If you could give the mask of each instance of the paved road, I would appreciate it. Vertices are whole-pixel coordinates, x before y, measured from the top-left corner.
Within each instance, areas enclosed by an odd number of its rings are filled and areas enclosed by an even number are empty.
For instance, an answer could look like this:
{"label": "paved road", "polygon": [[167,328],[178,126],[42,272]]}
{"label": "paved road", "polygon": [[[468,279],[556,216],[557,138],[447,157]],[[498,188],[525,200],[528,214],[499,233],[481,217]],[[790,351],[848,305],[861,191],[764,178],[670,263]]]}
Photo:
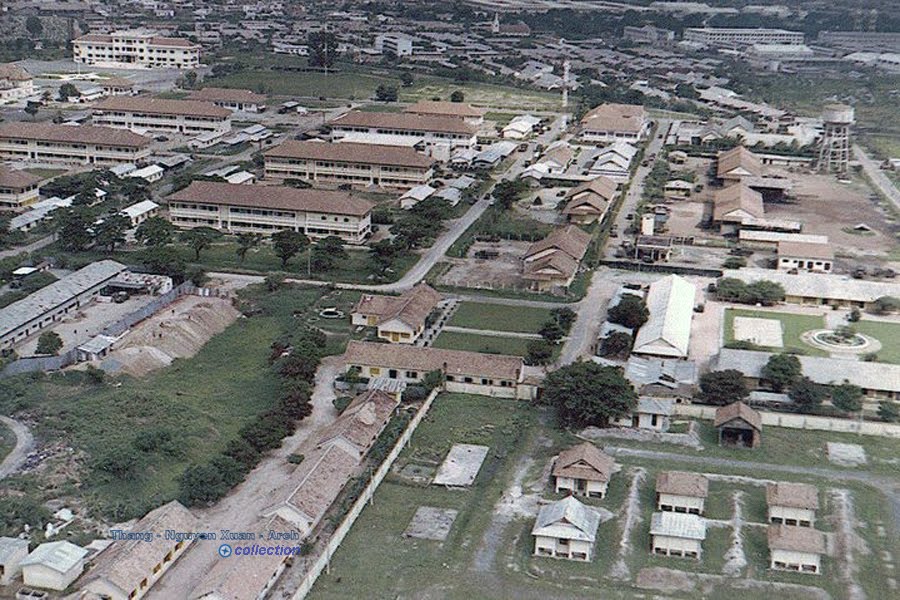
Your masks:
{"label": "paved road", "polygon": [[856,158],[865,173],[882,194],[887,197],[897,210],[900,210],[900,191],[894,184],[885,174],[878,165],[858,144],[854,144],[852,148]]}
{"label": "paved road", "polygon": [[706,466],[714,466],[745,469],[752,471],[772,471],[820,477],[831,480],[858,481],[874,487],[884,494],[891,505],[894,529],[895,533],[900,532],[900,482],[895,479],[878,476],[865,471],[787,465],[730,459],[629,448],[608,446],[603,449],[612,456],[628,456],[653,460],[676,461]]}
{"label": "paved road", "polygon": [[[576,305],[577,318],[558,360],[560,366],[570,364],[581,358],[590,356],[593,344],[597,338],[601,326],[606,314],[605,307],[611,297],[608,283],[595,270],[585,297]],[[636,171],[617,216],[616,222],[620,231],[624,231],[627,223],[625,216],[629,213],[633,212],[641,196],[645,179],[652,169],[652,161],[647,167],[639,166]],[[657,154],[662,147],[666,134],[671,124],[670,120],[660,119],[656,135],[648,145],[645,156]]]}
{"label": "paved road", "polygon": [[34,445],[33,437],[27,427],[19,422],[5,416],[0,416],[0,421],[12,430],[16,437],[16,445],[0,464],[0,479],[7,477],[19,469],[24,463],[29,452],[33,449]]}
{"label": "paved road", "polygon": [[54,235],[51,234],[27,245],[11,248],[0,252],[0,259],[11,257],[23,253],[31,253],[47,246],[53,243],[54,239]]}

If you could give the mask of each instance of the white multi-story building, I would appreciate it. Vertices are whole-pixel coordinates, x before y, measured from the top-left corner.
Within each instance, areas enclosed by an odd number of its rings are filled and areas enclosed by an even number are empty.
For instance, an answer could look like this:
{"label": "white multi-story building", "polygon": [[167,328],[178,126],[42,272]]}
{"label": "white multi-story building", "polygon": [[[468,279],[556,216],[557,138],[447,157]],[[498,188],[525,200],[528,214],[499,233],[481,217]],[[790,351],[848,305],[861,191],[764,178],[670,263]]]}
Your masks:
{"label": "white multi-story building", "polygon": [[7,209],[17,209],[26,207],[37,201],[39,196],[41,178],[24,171],[16,170],[0,165],[0,210]]}
{"label": "white multi-story building", "polygon": [[98,126],[71,126],[42,123],[15,122],[0,125],[0,158],[35,163],[62,164],[109,165],[142,162],[150,156],[150,139],[133,132]]}
{"label": "white multi-story building", "polygon": [[195,135],[211,132],[226,132],[231,130],[231,111],[211,103],[191,100],[179,100],[121,96],[107,98],[93,106],[92,112],[93,124],[125,129],[184,135]]}
{"label": "white multi-story building", "polygon": [[105,34],[88,34],[73,40],[73,62],[92,65],[99,64],[142,68],[159,67],[190,69],[199,67],[201,47],[187,39],[163,37],[153,32],[144,30],[123,30]]}
{"label": "white multi-story building", "polygon": [[362,244],[371,232],[371,211],[374,206],[370,201],[355,197],[345,192],[275,186],[265,186],[202,181],[195,181],[188,187],[168,197],[168,217],[174,225],[187,228],[210,227],[228,232],[272,234],[287,229],[300,232],[312,238],[337,236],[347,243]]}
{"label": "white multi-story building", "polygon": [[249,90],[241,89],[210,87],[206,87],[191,93],[188,99],[213,103],[217,106],[231,110],[252,113],[264,112],[266,108],[266,96],[255,93]]}
{"label": "white multi-story building", "polygon": [[581,138],[588,142],[607,142],[624,141],[636,143],[647,136],[650,126],[650,121],[643,106],[612,103],[607,103],[598,106],[586,113],[581,121]]}
{"label": "white multi-story building", "polygon": [[266,178],[283,180],[293,178],[307,181],[382,187],[405,190],[427,183],[433,175],[433,160],[411,148],[350,143],[331,143],[290,140],[264,153]]}
{"label": "white multi-story building", "polygon": [[412,39],[405,35],[393,33],[387,33],[376,36],[375,43],[375,50],[382,53],[392,54],[399,57],[405,56],[409,56],[413,54],[413,43]]}
{"label": "white multi-story building", "polygon": [[711,28],[685,28],[683,37],[685,41],[714,46],[738,46],[758,44],[777,44],[800,45],[804,44],[804,32],[764,28]]}
{"label": "white multi-story building", "polygon": [[474,148],[477,142],[477,128],[461,119],[443,116],[429,116],[399,113],[364,112],[352,111],[330,122],[332,139],[336,141],[399,146],[421,147],[433,155],[440,147],[447,151],[436,153],[449,156],[449,150],[456,148]]}

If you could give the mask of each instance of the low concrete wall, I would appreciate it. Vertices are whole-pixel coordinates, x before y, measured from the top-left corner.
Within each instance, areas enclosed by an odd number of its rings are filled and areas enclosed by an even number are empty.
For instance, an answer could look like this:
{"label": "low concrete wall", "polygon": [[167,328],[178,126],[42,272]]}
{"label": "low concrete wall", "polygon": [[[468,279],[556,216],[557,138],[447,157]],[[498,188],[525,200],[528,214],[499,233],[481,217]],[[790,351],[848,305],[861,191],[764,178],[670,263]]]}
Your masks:
{"label": "low concrete wall", "polygon": [[[849,433],[895,438],[900,438],[900,424],[883,423],[819,416],[760,411],[763,425],[788,428]],[[712,420],[715,415],[716,407],[684,404],[675,404],[674,409],[675,415]]]}

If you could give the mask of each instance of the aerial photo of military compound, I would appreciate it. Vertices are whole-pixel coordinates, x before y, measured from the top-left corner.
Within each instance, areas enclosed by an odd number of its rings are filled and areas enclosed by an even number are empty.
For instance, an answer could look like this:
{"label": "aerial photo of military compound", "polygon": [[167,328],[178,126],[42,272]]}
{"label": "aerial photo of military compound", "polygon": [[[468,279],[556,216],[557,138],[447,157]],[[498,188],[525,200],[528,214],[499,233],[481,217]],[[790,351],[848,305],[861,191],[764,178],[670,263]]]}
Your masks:
{"label": "aerial photo of military compound", "polygon": [[895,0],[798,1],[377,0],[7,0],[0,8],[0,600],[687,599],[900,600],[900,103],[900,14]]}

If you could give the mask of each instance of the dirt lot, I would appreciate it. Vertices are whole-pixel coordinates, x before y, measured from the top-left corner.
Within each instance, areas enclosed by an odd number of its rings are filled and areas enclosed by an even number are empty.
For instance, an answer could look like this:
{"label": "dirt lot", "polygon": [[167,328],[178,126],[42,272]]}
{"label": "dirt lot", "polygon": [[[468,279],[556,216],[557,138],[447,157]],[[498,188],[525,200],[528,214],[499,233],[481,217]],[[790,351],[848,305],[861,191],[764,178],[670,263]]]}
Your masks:
{"label": "dirt lot", "polygon": [[169,365],[174,359],[191,357],[212,337],[221,332],[240,315],[227,298],[185,296],[135,327],[123,339],[116,343],[115,348],[102,363],[102,368],[114,372],[123,372],[136,376],[142,376],[156,369]]}
{"label": "dirt lot", "polygon": [[[498,242],[475,242],[470,249],[466,259],[450,259],[451,267],[440,279],[439,283],[443,285],[466,287],[491,287],[498,288],[523,287],[524,283],[521,277],[521,258],[531,244],[527,242],[509,241]],[[477,251],[488,251],[499,252],[499,257],[490,260],[473,258]]]}
{"label": "dirt lot", "polygon": [[[831,176],[812,174],[789,173],[795,184],[793,195],[798,201],[793,204],[766,204],[766,214],[774,218],[792,219],[804,222],[803,233],[826,235],[838,253],[846,255],[885,256],[897,243],[894,234],[900,231],[900,227],[886,223],[887,216],[869,197],[874,193],[864,182],[858,181],[848,184],[840,183]],[[868,235],[845,233],[844,228],[850,228],[863,222],[873,229],[873,233]],[[769,172],[779,173],[773,169]]]}

